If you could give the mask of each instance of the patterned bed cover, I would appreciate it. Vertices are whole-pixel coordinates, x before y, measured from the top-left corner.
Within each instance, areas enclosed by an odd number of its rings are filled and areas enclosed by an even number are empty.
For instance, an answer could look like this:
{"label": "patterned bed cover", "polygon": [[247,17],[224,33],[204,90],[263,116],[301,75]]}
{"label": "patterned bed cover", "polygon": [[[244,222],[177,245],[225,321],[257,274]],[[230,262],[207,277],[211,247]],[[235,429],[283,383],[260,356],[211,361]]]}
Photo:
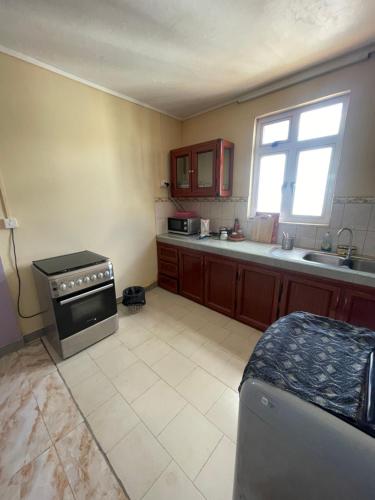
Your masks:
{"label": "patterned bed cover", "polygon": [[278,320],[268,328],[257,344],[245,369],[240,387],[250,377],[256,378],[289,392],[328,411],[373,435],[375,427],[368,422],[366,415],[370,354],[375,348],[375,332],[365,328],[355,327],[343,322],[303,312],[295,312]]}

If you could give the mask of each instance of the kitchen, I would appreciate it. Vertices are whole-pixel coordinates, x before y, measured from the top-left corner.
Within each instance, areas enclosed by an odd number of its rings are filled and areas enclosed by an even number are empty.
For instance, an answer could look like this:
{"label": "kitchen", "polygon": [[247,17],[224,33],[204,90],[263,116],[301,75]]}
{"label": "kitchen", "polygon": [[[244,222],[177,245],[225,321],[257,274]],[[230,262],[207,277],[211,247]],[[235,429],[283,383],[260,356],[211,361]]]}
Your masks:
{"label": "kitchen", "polygon": [[[375,259],[374,89],[375,75],[373,6],[362,7],[354,23],[352,6],[343,7],[346,28],[335,26],[336,14],[327,8],[327,21],[310,23],[301,4],[299,23],[287,16],[286,23],[295,40],[284,40],[279,10],[260,12],[258,34],[270,21],[278,29],[283,57],[263,47],[254,52],[254,34],[246,34],[245,20],[255,14],[253,6],[245,6],[243,19],[226,5],[211,19],[200,19],[202,29],[212,30],[212,47],[203,33],[187,34],[182,7],[155,8],[171,38],[166,51],[162,36],[141,6],[120,6],[112,11],[97,3],[91,12],[33,2],[18,1],[1,6],[0,93],[1,111],[0,220],[14,229],[0,229],[1,283],[1,377],[3,418],[10,424],[12,412],[24,401],[24,416],[15,424],[19,445],[3,436],[1,498],[104,498],[145,498],[230,499],[233,487],[237,438],[238,388],[251,353],[267,328],[284,316],[300,310],[374,331]],[[342,104],[334,133],[306,139],[305,149],[333,149],[320,174],[306,179],[301,198],[314,214],[300,220],[293,211],[292,191],[298,196],[297,162],[288,161],[299,153],[298,128],[302,114]],[[113,318],[102,329],[104,317],[86,311],[100,326],[61,321],[75,333],[95,327],[81,344],[74,341],[63,354],[59,338],[54,353],[45,351],[52,320],[46,321],[46,307],[110,285],[105,291],[86,296],[87,304],[101,312],[107,296],[106,318]],[[92,261],[63,263],[52,271],[57,288],[44,304],[32,264],[88,251],[98,256]],[[146,304],[132,315],[122,303],[122,290],[136,284],[146,289]],[[180,47],[182,59],[198,80],[187,82],[179,67],[166,83],[165,68],[174,69],[174,47]],[[213,35],[221,25],[221,42],[233,38],[231,55],[222,52],[222,82],[217,82],[218,39]],[[266,126],[288,121],[288,132],[268,129],[277,136],[263,141]],[[186,219],[200,219],[190,235],[176,234]],[[120,39],[129,64],[127,71],[114,55]],[[188,58],[174,29],[185,35],[195,56]],[[268,167],[261,159],[270,155],[285,162],[270,164],[273,173],[262,183]],[[306,30],[319,41],[320,53],[303,42]],[[37,422],[37,438],[28,449],[29,422]],[[268,227],[267,242],[255,231],[263,216]],[[247,48],[238,54],[239,66],[232,62],[235,42]],[[139,36],[150,28],[161,45],[153,47],[153,38]],[[282,250],[282,239],[293,238],[293,250]],[[236,219],[237,231],[245,241],[230,241]],[[320,135],[330,120],[325,116],[317,123]],[[80,458],[77,442],[85,443],[87,454]],[[56,493],[53,474],[61,479],[62,489]],[[135,39],[140,49],[135,59],[130,56]],[[321,251],[327,232],[331,252]],[[85,45],[89,35],[95,42],[96,52]],[[63,305],[73,315],[75,300]],[[212,235],[198,240],[201,227]],[[60,33],[59,47],[50,26]],[[205,50],[198,62],[198,41]],[[194,6],[189,6],[196,21],[200,18]],[[247,53],[254,57],[249,74]],[[20,12],[28,12],[29,28]],[[271,70],[255,74],[263,64]],[[151,64],[145,50],[160,64]],[[176,212],[189,212],[184,218],[176,218]],[[131,34],[123,34],[121,19]],[[101,296],[101,304],[87,299]],[[103,72],[103,60],[112,68]],[[49,484],[43,496],[40,484]],[[99,470],[104,480],[95,480]],[[61,422],[53,419],[61,411]]]}

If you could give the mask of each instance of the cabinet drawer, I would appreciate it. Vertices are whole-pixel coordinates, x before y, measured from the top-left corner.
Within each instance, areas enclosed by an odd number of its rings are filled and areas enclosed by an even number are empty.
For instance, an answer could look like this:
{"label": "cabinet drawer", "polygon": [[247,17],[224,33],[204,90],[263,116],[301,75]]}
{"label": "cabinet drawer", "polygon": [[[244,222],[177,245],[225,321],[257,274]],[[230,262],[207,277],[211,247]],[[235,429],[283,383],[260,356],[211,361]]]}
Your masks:
{"label": "cabinet drawer", "polygon": [[178,293],[178,284],[177,279],[175,279],[165,275],[159,274],[158,281],[158,283],[160,287],[165,289],[174,293]]}
{"label": "cabinet drawer", "polygon": [[177,278],[178,276],[178,268],[177,264],[171,262],[167,262],[160,259],[158,265],[159,273],[172,277]]}
{"label": "cabinet drawer", "polygon": [[178,260],[178,250],[177,248],[165,245],[158,245],[158,255],[159,261],[165,261],[175,263],[177,264]]}

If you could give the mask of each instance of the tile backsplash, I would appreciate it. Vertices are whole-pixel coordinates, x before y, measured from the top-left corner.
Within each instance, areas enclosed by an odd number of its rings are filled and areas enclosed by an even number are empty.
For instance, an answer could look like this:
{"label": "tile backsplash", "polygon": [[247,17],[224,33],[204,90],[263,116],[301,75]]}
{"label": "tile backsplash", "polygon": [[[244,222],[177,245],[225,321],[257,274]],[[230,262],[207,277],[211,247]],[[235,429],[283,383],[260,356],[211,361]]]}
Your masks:
{"label": "tile backsplash", "polygon": [[[340,227],[346,226],[353,228],[354,238],[354,244],[358,249],[359,254],[375,257],[375,198],[336,198],[334,204],[331,219],[329,226],[299,225],[279,223],[278,242],[280,242],[283,230],[296,236],[295,246],[299,247],[320,250],[323,235],[329,230],[332,236],[334,250],[337,244],[337,232]],[[238,218],[243,229],[245,236],[249,239],[252,220],[247,218],[247,198],[233,198],[219,201],[210,199],[198,200],[178,200],[185,210],[194,210],[201,218],[210,218],[210,231],[217,231],[220,226],[233,226],[234,218]],[[176,207],[169,199],[155,198],[155,205],[156,229],[158,235],[167,232],[167,218],[175,213]],[[344,232],[340,238],[340,243],[348,244],[348,234]]]}

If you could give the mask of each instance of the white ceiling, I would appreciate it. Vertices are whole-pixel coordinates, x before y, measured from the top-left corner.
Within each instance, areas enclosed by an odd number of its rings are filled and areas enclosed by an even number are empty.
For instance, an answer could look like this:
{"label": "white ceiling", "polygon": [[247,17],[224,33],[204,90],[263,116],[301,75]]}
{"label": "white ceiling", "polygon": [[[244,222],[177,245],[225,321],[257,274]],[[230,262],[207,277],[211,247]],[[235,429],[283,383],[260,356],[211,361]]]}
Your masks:
{"label": "white ceiling", "polygon": [[0,45],[142,102],[169,114],[182,118],[226,102],[260,85],[375,41],[375,0],[115,0],[0,0]]}

